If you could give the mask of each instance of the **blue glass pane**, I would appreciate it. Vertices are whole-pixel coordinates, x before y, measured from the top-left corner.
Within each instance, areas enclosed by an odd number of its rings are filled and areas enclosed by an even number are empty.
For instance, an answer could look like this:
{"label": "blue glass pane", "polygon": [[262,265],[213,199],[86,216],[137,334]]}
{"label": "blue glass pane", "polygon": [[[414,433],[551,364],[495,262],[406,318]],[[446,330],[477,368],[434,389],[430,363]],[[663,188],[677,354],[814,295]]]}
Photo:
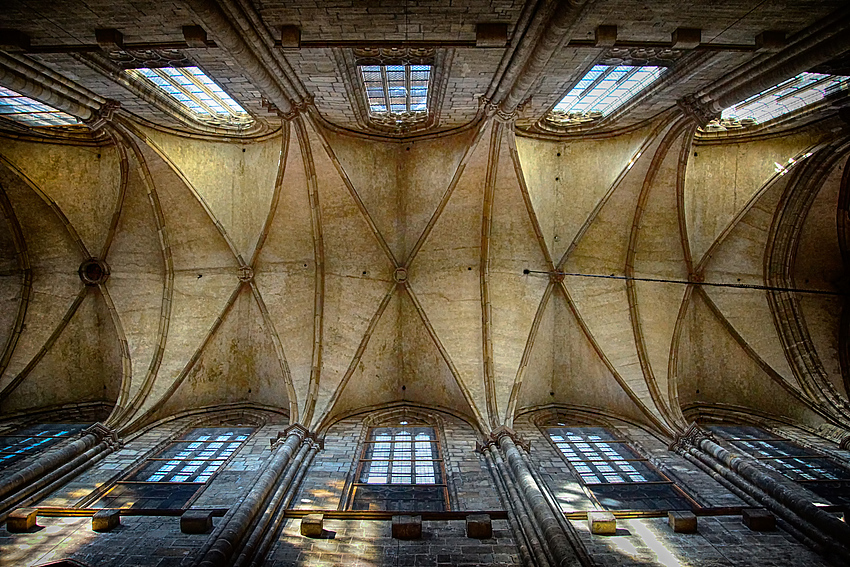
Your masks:
{"label": "blue glass pane", "polygon": [[427,113],[427,100],[431,66],[425,65],[389,65],[383,66],[367,65],[359,67],[365,89],[370,112],[373,116],[386,115],[390,116],[408,113]]}
{"label": "blue glass pane", "polygon": [[568,121],[569,119],[580,120],[594,119],[609,115],[632,98],[660,76],[664,68],[652,66],[639,67],[633,66],[616,66],[596,65],[570,90],[554,108],[550,118]]}
{"label": "blue glass pane", "polygon": [[0,115],[30,126],[59,126],[80,124],[75,117],[6,88],[0,86]]}
{"label": "blue glass pane", "polygon": [[850,77],[812,73],[802,73],[761,92],[722,111],[721,119],[741,121],[745,120],[757,123],[762,123],[794,111],[821,100],[831,91],[850,89]]}
{"label": "blue glass pane", "polygon": [[196,67],[185,67],[181,68],[165,67],[154,69],[141,68],[128,71],[146,79],[162,91],[202,119],[222,120],[226,122],[244,124],[252,121],[246,111],[237,103],[218,85],[201,70]]}

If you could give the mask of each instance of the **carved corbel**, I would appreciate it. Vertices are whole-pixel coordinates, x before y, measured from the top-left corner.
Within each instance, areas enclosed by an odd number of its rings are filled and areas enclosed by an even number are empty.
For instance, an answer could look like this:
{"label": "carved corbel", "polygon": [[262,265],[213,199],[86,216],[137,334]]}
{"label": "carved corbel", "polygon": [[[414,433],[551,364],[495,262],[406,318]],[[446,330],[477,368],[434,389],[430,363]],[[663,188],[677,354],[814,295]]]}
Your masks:
{"label": "carved corbel", "polygon": [[83,122],[89,126],[93,132],[99,130],[107,124],[105,123],[112,121],[115,111],[121,107],[120,102],[113,99],[107,99],[100,109],[92,113],[92,116]]}
{"label": "carved corbel", "polygon": [[714,110],[708,105],[699,101],[694,95],[688,95],[677,101],[677,105],[682,109],[685,114],[696,122],[701,127],[705,127],[709,122],[720,118],[720,113]]}

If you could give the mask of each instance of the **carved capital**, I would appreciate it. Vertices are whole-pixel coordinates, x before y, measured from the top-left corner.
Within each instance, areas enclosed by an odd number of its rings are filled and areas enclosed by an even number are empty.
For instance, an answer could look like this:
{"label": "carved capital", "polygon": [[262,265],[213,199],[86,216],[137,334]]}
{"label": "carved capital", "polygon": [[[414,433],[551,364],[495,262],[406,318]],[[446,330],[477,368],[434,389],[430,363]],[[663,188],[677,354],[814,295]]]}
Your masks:
{"label": "carved capital", "polygon": [[100,129],[113,119],[115,111],[119,109],[121,105],[118,101],[111,99],[107,99],[105,103],[95,112],[93,112],[92,116],[83,122],[88,125],[91,130],[96,131]]}
{"label": "carved capital", "polygon": [[669,446],[669,450],[674,452],[681,453],[688,451],[691,448],[699,448],[700,442],[705,439],[711,440],[716,443],[717,439],[712,433],[700,427],[696,423],[692,423],[685,432],[676,434],[673,441]]}
{"label": "carved capital", "polygon": [[512,429],[505,426],[500,426],[491,432],[488,437],[495,443],[498,444],[499,440],[505,437],[510,438],[515,444],[523,449],[527,452],[530,452],[530,444]]}
{"label": "carved capital", "polygon": [[686,115],[696,121],[699,126],[704,127],[710,122],[720,118],[720,113],[714,110],[708,105],[698,101],[694,95],[688,95],[677,101],[677,105],[683,110]]}
{"label": "carved capital", "polygon": [[98,422],[87,428],[81,432],[81,437],[87,435],[93,435],[100,441],[105,441],[111,449],[121,449],[121,443],[116,431],[111,429],[99,422]]}

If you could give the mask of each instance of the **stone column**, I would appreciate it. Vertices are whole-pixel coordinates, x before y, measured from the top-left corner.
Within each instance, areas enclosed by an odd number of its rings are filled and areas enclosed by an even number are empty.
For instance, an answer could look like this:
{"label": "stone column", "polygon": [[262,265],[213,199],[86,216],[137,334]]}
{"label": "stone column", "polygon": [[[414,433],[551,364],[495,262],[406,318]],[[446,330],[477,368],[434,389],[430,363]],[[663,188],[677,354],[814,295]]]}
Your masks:
{"label": "stone column", "polygon": [[850,526],[813,504],[815,495],[787,478],[768,469],[751,457],[732,452],[721,446],[712,434],[700,428],[694,422],[684,434],[678,434],[670,448],[697,464],[701,463],[707,467],[728,471],[724,476],[761,504],[770,509],[788,523],[801,528],[805,535],[830,547],[832,552],[844,556],[847,552],[843,542],[850,542]]}
{"label": "stone column", "polygon": [[234,553],[240,546],[254,521],[267,504],[276,486],[301,445],[308,436],[308,430],[298,423],[289,427],[272,442],[273,455],[265,470],[239,504],[225,515],[221,524],[216,528],[205,546],[199,554],[199,560],[194,564],[200,567],[215,567],[229,564]]}
{"label": "stone column", "polygon": [[57,451],[50,451],[25,468],[3,479],[0,485],[0,512],[4,512],[31,494],[70,472],[82,472],[94,457],[105,452],[111,452],[121,447],[117,433],[99,422],[82,432],[80,438],[64,445]]}
{"label": "stone column", "polygon": [[517,491],[529,510],[536,526],[542,535],[553,564],[561,567],[582,565],[580,558],[555,515],[562,513],[552,509],[530,470],[517,445],[516,434],[502,426],[492,434],[505,457],[518,489]]}

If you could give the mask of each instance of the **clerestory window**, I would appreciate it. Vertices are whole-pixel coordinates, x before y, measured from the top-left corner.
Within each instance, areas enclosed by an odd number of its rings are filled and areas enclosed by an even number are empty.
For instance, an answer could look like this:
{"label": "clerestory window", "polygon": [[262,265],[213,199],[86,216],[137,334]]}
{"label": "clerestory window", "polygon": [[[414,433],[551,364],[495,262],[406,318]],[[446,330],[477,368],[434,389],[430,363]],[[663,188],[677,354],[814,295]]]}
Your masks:
{"label": "clerestory window", "polygon": [[561,100],[546,117],[549,121],[561,126],[575,126],[604,118],[612,113],[635,96],[660,77],[665,67],[653,66],[606,65],[595,65]]}
{"label": "clerestory window", "polygon": [[146,460],[113,486],[93,507],[99,508],[168,509],[180,509],[187,506],[245,443],[253,431],[254,428],[226,427],[194,429],[173,443],[155,457]]}
{"label": "clerestory window", "polygon": [[250,125],[253,120],[246,110],[241,106],[199,68],[190,66],[186,67],[139,68],[126,70],[126,72],[151,84],[179,103],[201,121],[219,125],[236,126]]}
{"label": "clerestory window", "polygon": [[624,441],[617,439],[608,429],[595,427],[548,428],[549,437],[597,502],[606,509],[617,510],[685,510],[693,508],[693,503],[672,482]]}
{"label": "clerestory window", "polygon": [[438,440],[433,427],[418,427],[403,426],[372,428],[364,445],[358,465],[350,507],[355,510],[400,510],[439,511],[448,509],[448,498],[443,461]]}
{"label": "clerestory window", "polygon": [[424,119],[428,113],[427,105],[429,84],[431,76],[431,65],[399,64],[397,65],[363,65],[359,66],[367,97],[370,117],[401,122],[412,119]]}
{"label": "clerestory window", "polygon": [[0,116],[11,119],[29,126],[43,127],[56,126],[71,126],[80,124],[79,120],[71,115],[6,88],[0,86]]}
{"label": "clerestory window", "polygon": [[8,467],[21,459],[40,452],[57,443],[72,436],[84,428],[85,424],[42,424],[17,431],[0,437],[0,470]]}
{"label": "clerestory window", "polygon": [[811,450],[791,442],[761,428],[750,426],[708,426],[709,430],[727,441],[736,448],[756,459],[764,466],[802,485],[826,501],[817,503],[850,506],[850,471],[832,460]]}
{"label": "clerestory window", "polygon": [[757,125],[821,101],[831,93],[843,90],[850,91],[850,77],[804,72],[763,91],[722,111],[720,120],[709,124],[706,130],[713,131]]}

